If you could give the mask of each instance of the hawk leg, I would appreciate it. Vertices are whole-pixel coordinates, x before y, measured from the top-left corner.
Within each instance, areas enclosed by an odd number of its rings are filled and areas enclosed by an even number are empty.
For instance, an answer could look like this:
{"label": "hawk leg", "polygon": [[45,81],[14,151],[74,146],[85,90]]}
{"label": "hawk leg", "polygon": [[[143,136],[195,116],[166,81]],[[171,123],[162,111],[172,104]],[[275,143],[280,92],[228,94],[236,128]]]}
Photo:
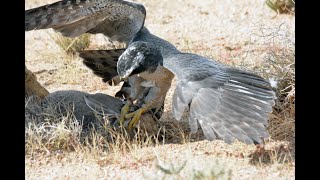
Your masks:
{"label": "hawk leg", "polygon": [[122,124],[123,126],[123,124],[125,120],[125,118],[130,109],[130,107],[132,104],[132,102],[128,100],[125,105],[121,108],[121,112],[119,120],[121,126]]}
{"label": "hawk leg", "polygon": [[143,108],[140,108],[134,112],[131,113],[126,115],[126,119],[128,116],[128,118],[133,116],[133,117],[128,126],[129,131],[131,131],[131,130],[139,121],[142,114],[148,110],[149,109],[145,107],[141,107]]}
{"label": "hawk leg", "polygon": [[144,104],[144,106],[133,112],[125,115],[125,119],[129,119],[129,118],[133,117],[128,126],[129,131],[137,124],[140,119],[141,115],[147,111],[148,111],[150,107],[151,107],[153,103],[151,101],[150,103]]}

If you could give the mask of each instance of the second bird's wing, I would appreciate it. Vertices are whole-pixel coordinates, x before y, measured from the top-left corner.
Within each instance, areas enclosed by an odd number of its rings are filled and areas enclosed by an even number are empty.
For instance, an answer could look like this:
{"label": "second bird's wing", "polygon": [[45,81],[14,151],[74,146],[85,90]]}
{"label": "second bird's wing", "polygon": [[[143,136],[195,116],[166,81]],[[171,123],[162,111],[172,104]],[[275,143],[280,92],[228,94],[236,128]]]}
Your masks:
{"label": "second bird's wing", "polygon": [[115,49],[111,50],[86,50],[78,52],[80,57],[83,59],[83,63],[90,69],[92,70],[95,75],[102,78],[104,82],[108,82],[109,85],[118,85],[120,82],[120,78],[118,77],[117,68],[117,63],[119,56],[126,50],[124,49]]}

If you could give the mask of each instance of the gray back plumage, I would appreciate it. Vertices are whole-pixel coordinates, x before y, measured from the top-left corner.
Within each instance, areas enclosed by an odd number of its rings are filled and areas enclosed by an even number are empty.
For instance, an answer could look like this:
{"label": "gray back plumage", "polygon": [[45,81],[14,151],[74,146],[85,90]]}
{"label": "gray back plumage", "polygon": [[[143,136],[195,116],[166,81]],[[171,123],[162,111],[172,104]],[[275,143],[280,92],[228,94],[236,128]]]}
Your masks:
{"label": "gray back plumage", "polygon": [[160,50],[163,57],[164,58],[172,54],[176,54],[181,52],[174,46],[174,45],[167,41],[152,34],[150,32],[146,27],[143,27],[136,35],[134,39],[133,38],[133,42],[136,41],[142,41],[151,43],[155,46]]}

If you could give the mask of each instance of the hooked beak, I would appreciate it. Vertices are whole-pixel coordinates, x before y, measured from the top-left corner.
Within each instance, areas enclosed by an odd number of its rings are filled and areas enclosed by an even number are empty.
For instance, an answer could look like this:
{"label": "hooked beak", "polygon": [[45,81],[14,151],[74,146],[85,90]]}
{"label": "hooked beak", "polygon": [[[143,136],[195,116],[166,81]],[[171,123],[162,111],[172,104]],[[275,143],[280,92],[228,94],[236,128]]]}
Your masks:
{"label": "hooked beak", "polygon": [[128,76],[120,76],[120,81],[126,81],[128,78]]}
{"label": "hooked beak", "polygon": [[122,73],[118,73],[120,77],[120,80],[127,80],[128,78],[131,74],[133,70],[133,68],[132,66],[129,70],[125,71],[125,73],[120,74]]}

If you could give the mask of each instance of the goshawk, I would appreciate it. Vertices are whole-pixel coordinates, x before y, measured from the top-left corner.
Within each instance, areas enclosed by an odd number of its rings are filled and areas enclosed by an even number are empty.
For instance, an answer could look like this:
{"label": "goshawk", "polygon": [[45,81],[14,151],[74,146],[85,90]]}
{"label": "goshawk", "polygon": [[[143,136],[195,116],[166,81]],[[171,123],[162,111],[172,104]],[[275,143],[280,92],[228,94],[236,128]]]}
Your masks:
{"label": "goshawk", "polygon": [[[173,78],[176,77],[177,83],[173,97],[172,113],[176,120],[180,120],[185,110],[189,108],[189,125],[192,132],[197,132],[199,123],[207,140],[222,139],[229,144],[236,139],[248,144],[253,143],[261,143],[263,139],[270,137],[266,129],[268,118],[274,104],[275,95],[268,82],[260,76],[224,65],[204,57],[194,54],[181,52],[172,44],[150,33],[144,25],[146,11],[143,5],[134,2],[122,0],[64,0],[55,3],[31,9],[25,11],[25,31],[30,30],[52,28],[67,37],[75,37],[85,33],[97,34],[102,33],[111,40],[125,43],[127,48],[123,49],[92,51],[84,51],[79,53],[84,63],[106,82],[117,82],[121,79],[126,81],[124,91],[130,102],[122,110],[120,121],[133,116],[130,126],[134,126],[142,113],[151,108],[158,108],[162,105]],[[136,101],[142,105],[136,112],[127,114],[128,105]]]}

